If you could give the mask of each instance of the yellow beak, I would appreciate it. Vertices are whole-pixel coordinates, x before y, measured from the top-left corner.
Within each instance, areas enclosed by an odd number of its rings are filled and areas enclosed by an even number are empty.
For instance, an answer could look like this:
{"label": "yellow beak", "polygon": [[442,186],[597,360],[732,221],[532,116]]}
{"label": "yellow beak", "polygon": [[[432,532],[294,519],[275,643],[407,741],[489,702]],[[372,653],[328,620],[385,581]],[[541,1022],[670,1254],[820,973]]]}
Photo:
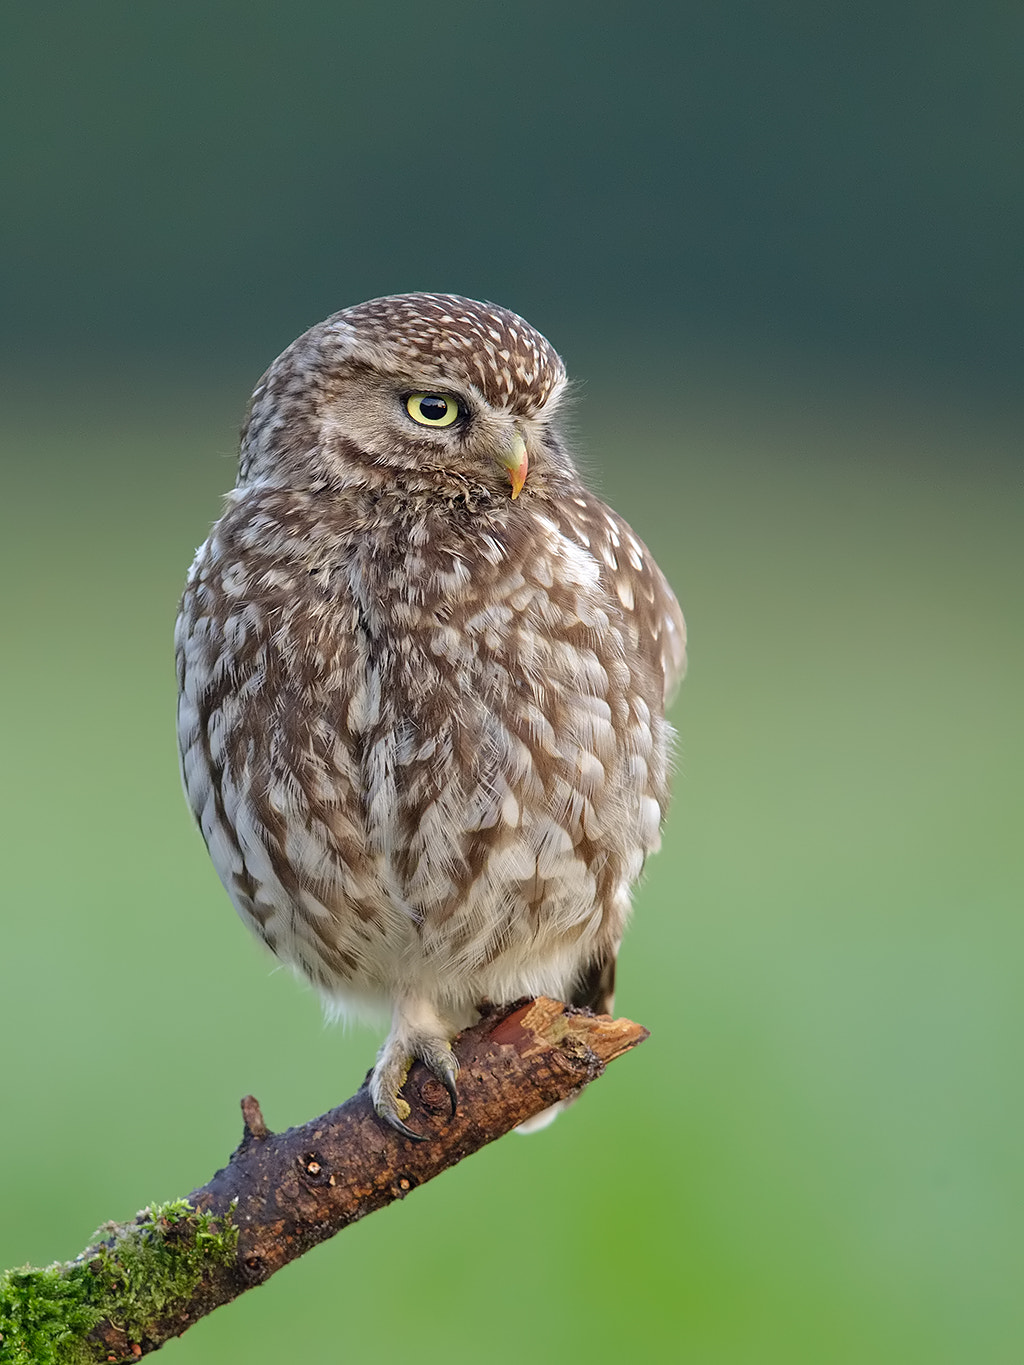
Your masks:
{"label": "yellow beak", "polygon": [[508,471],[512,488],[512,500],[516,499],[524,486],[528,471],[528,462],[526,441],[518,429],[514,429],[508,445],[497,452],[497,458]]}

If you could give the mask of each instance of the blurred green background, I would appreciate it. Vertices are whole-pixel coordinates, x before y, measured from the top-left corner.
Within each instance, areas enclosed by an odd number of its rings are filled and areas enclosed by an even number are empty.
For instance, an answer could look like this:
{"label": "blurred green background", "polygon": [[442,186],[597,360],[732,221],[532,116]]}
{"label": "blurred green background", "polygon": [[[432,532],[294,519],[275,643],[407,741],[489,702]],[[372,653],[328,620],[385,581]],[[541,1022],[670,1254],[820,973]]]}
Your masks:
{"label": "blurred green background", "polygon": [[202,1184],[238,1141],[237,1097],[255,1091],[273,1128],[307,1120],[354,1090],[374,1057],[374,1034],[324,1029],[314,997],[264,956],[233,917],[178,793],[171,628],[183,574],[232,480],[237,425],[253,381],[291,337],[332,310],[381,292],[450,289],[513,306],[552,337],[579,382],[574,438],[590,478],[648,540],[678,590],[692,630],[692,669],[675,714],[682,736],[675,805],[623,953],[619,1006],[653,1034],[544,1135],[502,1141],[401,1204],[353,1228],[165,1348],[169,1361],[399,1360],[682,1361],[706,1365],[1018,1362],[1022,1349],[1021,894],[1021,343],[1020,6],[691,4],[117,4],[12,6],[0,22],[7,122],[2,226],[3,495],[0,499],[2,802],[0,1265],[73,1256],[99,1223]]}

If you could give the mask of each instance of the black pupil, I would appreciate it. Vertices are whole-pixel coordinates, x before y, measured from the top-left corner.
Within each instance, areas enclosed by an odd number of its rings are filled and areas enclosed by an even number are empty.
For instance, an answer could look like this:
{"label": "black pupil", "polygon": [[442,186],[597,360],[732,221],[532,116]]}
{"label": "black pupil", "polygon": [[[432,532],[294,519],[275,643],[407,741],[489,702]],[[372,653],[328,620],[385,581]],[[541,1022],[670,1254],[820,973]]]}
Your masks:
{"label": "black pupil", "polygon": [[439,421],[444,419],[448,413],[449,405],[447,399],[437,396],[428,396],[420,400],[419,407],[420,413],[426,421]]}

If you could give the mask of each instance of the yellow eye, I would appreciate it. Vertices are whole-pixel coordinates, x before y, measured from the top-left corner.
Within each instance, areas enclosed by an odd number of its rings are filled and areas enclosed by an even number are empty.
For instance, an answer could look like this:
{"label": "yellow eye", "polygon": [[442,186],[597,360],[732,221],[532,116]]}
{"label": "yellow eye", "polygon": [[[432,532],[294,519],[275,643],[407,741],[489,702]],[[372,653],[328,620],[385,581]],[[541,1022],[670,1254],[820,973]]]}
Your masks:
{"label": "yellow eye", "polygon": [[453,398],[439,394],[413,393],[406,401],[406,408],[413,420],[420,424],[431,427],[449,427],[456,421],[460,414],[458,403]]}

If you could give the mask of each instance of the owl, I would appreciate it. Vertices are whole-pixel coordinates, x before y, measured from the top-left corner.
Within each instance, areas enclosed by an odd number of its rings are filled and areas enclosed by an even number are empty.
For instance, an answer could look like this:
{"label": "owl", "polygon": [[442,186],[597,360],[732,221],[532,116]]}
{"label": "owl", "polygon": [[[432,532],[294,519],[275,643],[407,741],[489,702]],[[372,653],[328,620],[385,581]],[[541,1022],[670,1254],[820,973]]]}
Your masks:
{"label": "owl", "polygon": [[453,295],[418,293],[377,299],[337,312],[290,344],[256,386],[242,430],[238,480],[190,571],[177,622],[178,731],[184,789],[220,879],[241,918],[276,956],[310,980],[332,1015],[390,1015],[391,1026],[369,1080],[380,1119],[413,1139],[403,1087],[410,1065],[419,1058],[457,1102],[454,1034],[478,1017],[478,1007],[544,994],[604,1012],[611,1009],[616,957],[644,859],[657,847],[666,806],[672,733],[664,709],[684,670],[685,630],[679,606],[649,551],[623,520],[583,485],[558,428],[567,375],[558,353],[530,324],[504,308]]}

